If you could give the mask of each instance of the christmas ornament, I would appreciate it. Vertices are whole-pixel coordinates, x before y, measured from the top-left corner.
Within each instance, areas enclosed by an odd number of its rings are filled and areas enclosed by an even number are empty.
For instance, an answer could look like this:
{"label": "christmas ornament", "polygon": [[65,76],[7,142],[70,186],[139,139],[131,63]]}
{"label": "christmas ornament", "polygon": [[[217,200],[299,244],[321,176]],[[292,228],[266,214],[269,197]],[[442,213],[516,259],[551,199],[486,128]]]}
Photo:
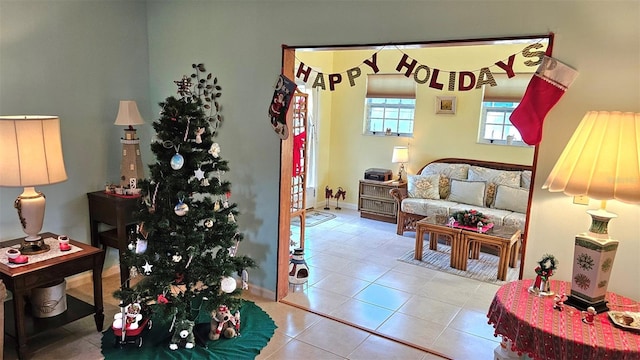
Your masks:
{"label": "christmas ornament", "polygon": [[228,217],[228,221],[232,223],[235,223],[235,218],[233,214],[231,213],[229,213],[227,217]]}
{"label": "christmas ornament", "polygon": [[184,97],[185,96],[191,95],[191,91],[190,89],[192,85],[191,80],[191,78],[184,74],[181,80],[174,81],[174,82],[178,87],[178,94],[179,94]]}
{"label": "christmas ornament", "polygon": [[243,269],[242,272],[242,288],[243,290],[247,290],[249,288],[248,285],[248,271],[245,269]]}
{"label": "christmas ornament", "polygon": [[169,302],[165,295],[166,294],[159,294],[157,298],[157,302],[160,304],[168,304]]}
{"label": "christmas ornament", "polygon": [[217,211],[215,212],[219,211],[221,206],[219,200],[216,200],[214,204],[214,211]]}
{"label": "christmas ornament", "polygon": [[229,206],[229,202],[226,200],[223,201],[223,206],[224,208],[228,208]]}
{"label": "christmas ornament", "polygon": [[135,249],[135,244],[132,242],[128,244],[128,248],[131,252],[132,251]]}
{"label": "christmas ornament", "polygon": [[523,141],[530,145],[537,145],[541,141],[543,124],[545,118],[547,114],[555,105],[571,85],[578,75],[577,71],[562,63],[555,59],[545,55],[535,74],[531,79],[520,103],[510,116],[510,120],[519,131],[522,137]]}
{"label": "christmas ornament", "polygon": [[213,143],[208,151],[208,153],[212,155],[215,158],[219,158],[220,148],[219,144],[215,143]]}
{"label": "christmas ornament", "polygon": [[148,243],[147,240],[142,238],[138,237],[136,242],[135,251],[136,254],[143,254],[145,251],[146,253]]}
{"label": "christmas ornament", "polygon": [[208,179],[206,178],[205,178],[201,180],[201,185],[204,186],[209,186],[210,184]]}
{"label": "christmas ornament", "polygon": [[174,210],[175,214],[179,216],[185,216],[189,210],[189,209],[188,205],[183,202],[183,200],[179,200],[179,202],[175,205]]}
{"label": "christmas ornament", "polygon": [[195,169],[195,175],[196,179],[200,180],[204,179],[204,175],[205,175],[204,171],[200,168],[199,167],[196,171]]}
{"label": "christmas ornament", "polygon": [[188,138],[188,134],[189,130],[190,120],[192,118],[188,117],[187,118],[187,124],[184,136],[183,142],[186,142]]}
{"label": "christmas ornament", "polygon": [[176,151],[176,154],[174,154],[170,161],[170,166],[171,164],[172,169],[177,170],[181,169],[184,165],[184,157],[180,154],[179,153],[179,145],[175,147]]}
{"label": "christmas ornament", "polygon": [[231,277],[223,277],[221,280],[221,290],[226,293],[231,293],[236,289],[237,285],[235,278]]}
{"label": "christmas ornament", "polygon": [[172,257],[172,261],[177,263],[181,261],[182,260],[182,256],[178,254],[174,254]]}
{"label": "christmas ornament", "polygon": [[204,225],[208,228],[214,227],[213,226],[214,223],[212,219],[207,219],[206,221],[205,219]]}
{"label": "christmas ornament", "polygon": [[202,143],[202,140],[201,135],[205,132],[205,128],[203,127],[198,127],[195,134],[195,142],[198,144]]}
{"label": "christmas ornament", "polygon": [[149,275],[151,274],[153,265],[149,264],[148,261],[145,261],[145,265],[142,267],[144,271],[145,275]]}

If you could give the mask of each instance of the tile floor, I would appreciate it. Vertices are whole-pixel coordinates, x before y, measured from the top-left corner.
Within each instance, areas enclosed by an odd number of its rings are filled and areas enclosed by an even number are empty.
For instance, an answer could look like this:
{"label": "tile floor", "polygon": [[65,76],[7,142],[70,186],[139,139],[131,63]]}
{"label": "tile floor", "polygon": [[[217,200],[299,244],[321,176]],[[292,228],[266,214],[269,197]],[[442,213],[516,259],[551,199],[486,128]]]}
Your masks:
{"label": "tile floor", "polygon": [[[329,350],[341,358],[359,358],[363,345],[372,352],[370,358],[386,358],[375,354],[376,348],[366,345],[373,338],[389,337],[422,349],[428,349],[454,359],[493,359],[493,352],[500,339],[493,336],[493,327],[487,323],[486,313],[492,299],[499,286],[432,270],[400,262],[398,258],[414,247],[415,232],[407,232],[402,236],[396,235],[396,225],[362,218],[357,211],[348,209],[336,210],[332,208],[329,212],[337,215],[336,219],[306,228],[305,241],[305,259],[309,267],[309,286],[291,288],[284,301],[355,325],[364,330],[351,330],[357,333],[374,334],[361,341],[335,341],[351,335],[313,337],[317,326],[324,326],[326,320],[307,329],[294,339]],[[292,226],[292,240],[299,240],[299,227]],[[423,351],[423,359],[437,358]]]}
{"label": "tile floor", "polygon": [[[395,236],[395,225],[361,218],[355,210],[329,210],[339,215],[336,219],[306,229],[305,257],[310,267],[309,287],[294,288],[285,301],[313,310],[307,311],[288,304],[247,296],[272,316],[278,327],[272,339],[257,358],[263,360],[294,359],[442,359],[493,359],[493,350],[498,343],[491,326],[487,324],[486,312],[497,286],[402,263],[395,259],[413,246],[415,233]],[[100,350],[101,334],[95,331],[93,317],[87,317],[59,329],[41,334],[30,340],[31,359],[103,359]],[[118,276],[104,277],[105,325],[118,310],[117,302],[111,295],[118,285]],[[74,296],[91,301],[91,284],[67,290]],[[7,338],[5,342],[4,359],[17,359],[13,339]],[[420,349],[430,349],[446,356],[441,357]],[[326,314],[341,321],[335,321],[320,314]]]}

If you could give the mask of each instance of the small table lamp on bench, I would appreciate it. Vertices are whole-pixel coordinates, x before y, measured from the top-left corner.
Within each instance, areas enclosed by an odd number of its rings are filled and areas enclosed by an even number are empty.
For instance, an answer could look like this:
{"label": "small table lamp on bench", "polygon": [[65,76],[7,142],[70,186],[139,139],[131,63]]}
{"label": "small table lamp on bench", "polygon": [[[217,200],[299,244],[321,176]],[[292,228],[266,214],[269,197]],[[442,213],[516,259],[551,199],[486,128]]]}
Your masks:
{"label": "small table lamp on bench", "polygon": [[404,163],[408,162],[409,158],[408,147],[404,146],[395,146],[393,149],[392,159],[392,163],[399,163],[401,164],[399,169],[397,182],[402,182],[402,174],[404,170]]}

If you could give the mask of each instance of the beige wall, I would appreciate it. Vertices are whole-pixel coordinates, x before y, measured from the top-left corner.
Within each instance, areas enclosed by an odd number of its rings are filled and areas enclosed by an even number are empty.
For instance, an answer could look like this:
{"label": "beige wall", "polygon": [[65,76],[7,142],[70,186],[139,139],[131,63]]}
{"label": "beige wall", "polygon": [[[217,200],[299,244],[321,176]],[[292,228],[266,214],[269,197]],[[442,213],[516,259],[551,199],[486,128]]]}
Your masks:
{"label": "beige wall", "polygon": [[[410,160],[405,166],[408,174],[414,174],[427,162],[440,158],[455,157],[523,164],[531,164],[533,157],[533,147],[489,145],[477,142],[481,112],[482,90],[462,91],[451,91],[432,89],[426,84],[417,84],[414,137],[380,136],[363,135],[364,129],[366,78],[374,70],[361,62],[371,58],[377,49],[361,50],[308,51],[301,49],[296,52],[296,57],[308,68],[314,69],[307,79],[306,87],[313,87],[318,72],[322,72],[327,86],[324,90],[320,87],[321,103],[331,101],[331,112],[320,117],[320,138],[322,142],[322,154],[318,165],[319,179],[318,188],[323,190],[326,185],[335,190],[340,186],[347,190],[346,203],[353,208],[357,207],[358,197],[358,183],[367,168],[380,168],[391,169],[395,179],[400,165],[391,163],[392,146],[410,145]],[[377,53],[377,64],[380,68],[380,73],[397,73],[396,67],[404,54],[433,69],[441,69],[440,79],[447,79],[447,71],[474,71],[487,66],[497,75],[505,72],[493,64],[515,54],[514,70],[519,73],[535,71],[536,67],[526,66],[523,61],[530,60],[520,54],[526,46],[536,42],[531,40],[524,44],[496,45],[472,45],[401,50],[391,45]],[[457,96],[457,110],[455,115],[435,114],[435,96]],[[345,70],[358,67],[362,70],[361,76],[355,79],[355,86],[351,87],[346,78]],[[344,80],[331,91],[328,86],[328,74],[342,73]],[[316,204],[324,204],[324,191],[319,191],[316,198]],[[301,81],[305,78],[301,76],[296,80]]]}

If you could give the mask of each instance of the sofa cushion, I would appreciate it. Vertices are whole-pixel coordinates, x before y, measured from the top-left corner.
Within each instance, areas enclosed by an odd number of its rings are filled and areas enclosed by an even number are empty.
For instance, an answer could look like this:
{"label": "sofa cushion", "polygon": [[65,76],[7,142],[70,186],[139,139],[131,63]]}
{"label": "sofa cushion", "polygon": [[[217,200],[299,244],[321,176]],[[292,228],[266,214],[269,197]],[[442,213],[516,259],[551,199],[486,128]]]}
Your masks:
{"label": "sofa cushion", "polygon": [[511,212],[510,214],[504,217],[503,221],[503,225],[506,226],[515,227],[521,230],[522,233],[524,233],[524,229],[526,221],[526,214],[524,213]]}
{"label": "sofa cushion", "polygon": [[484,202],[486,183],[481,181],[470,181],[451,179],[451,187],[450,194],[447,200],[482,207],[484,207]]}
{"label": "sofa cushion", "polygon": [[494,201],[495,197],[496,186],[501,184],[513,186],[517,187],[520,186],[521,180],[521,171],[511,171],[499,170],[476,166],[470,166],[468,173],[468,180],[473,181],[483,181],[487,182],[484,207],[491,207]]}
{"label": "sofa cushion", "polygon": [[508,216],[512,214],[512,212],[498,209],[482,208],[483,207],[472,206],[465,204],[459,204],[452,207],[451,206],[449,210],[451,214],[458,211],[472,210],[472,209],[476,210],[480,212],[488,218],[489,218],[490,222],[498,226],[504,225],[504,219]]}
{"label": "sofa cushion", "polygon": [[432,175],[408,175],[408,181],[407,188],[408,196],[412,198],[433,199],[440,199],[439,188],[440,175],[436,174]]}
{"label": "sofa cushion", "polygon": [[425,216],[444,215],[449,215],[449,209],[450,207],[458,205],[458,203],[448,201],[444,200],[422,199],[412,198],[405,198],[401,204],[401,210],[404,212],[419,215]]}
{"label": "sofa cushion", "polygon": [[519,213],[526,213],[529,194],[529,190],[521,187],[512,187],[504,185],[498,185],[495,198],[494,208],[508,210]]}
{"label": "sofa cushion", "polygon": [[531,185],[531,183],[532,171],[528,170],[523,170],[521,176],[521,180],[520,187],[527,188],[525,189],[530,189]]}
{"label": "sofa cushion", "polygon": [[439,174],[440,176],[439,190],[441,199],[445,199],[449,196],[450,186],[450,179],[455,179],[466,180],[468,176],[468,170],[470,166],[469,164],[434,163],[430,163],[421,171],[420,175],[428,175]]}

